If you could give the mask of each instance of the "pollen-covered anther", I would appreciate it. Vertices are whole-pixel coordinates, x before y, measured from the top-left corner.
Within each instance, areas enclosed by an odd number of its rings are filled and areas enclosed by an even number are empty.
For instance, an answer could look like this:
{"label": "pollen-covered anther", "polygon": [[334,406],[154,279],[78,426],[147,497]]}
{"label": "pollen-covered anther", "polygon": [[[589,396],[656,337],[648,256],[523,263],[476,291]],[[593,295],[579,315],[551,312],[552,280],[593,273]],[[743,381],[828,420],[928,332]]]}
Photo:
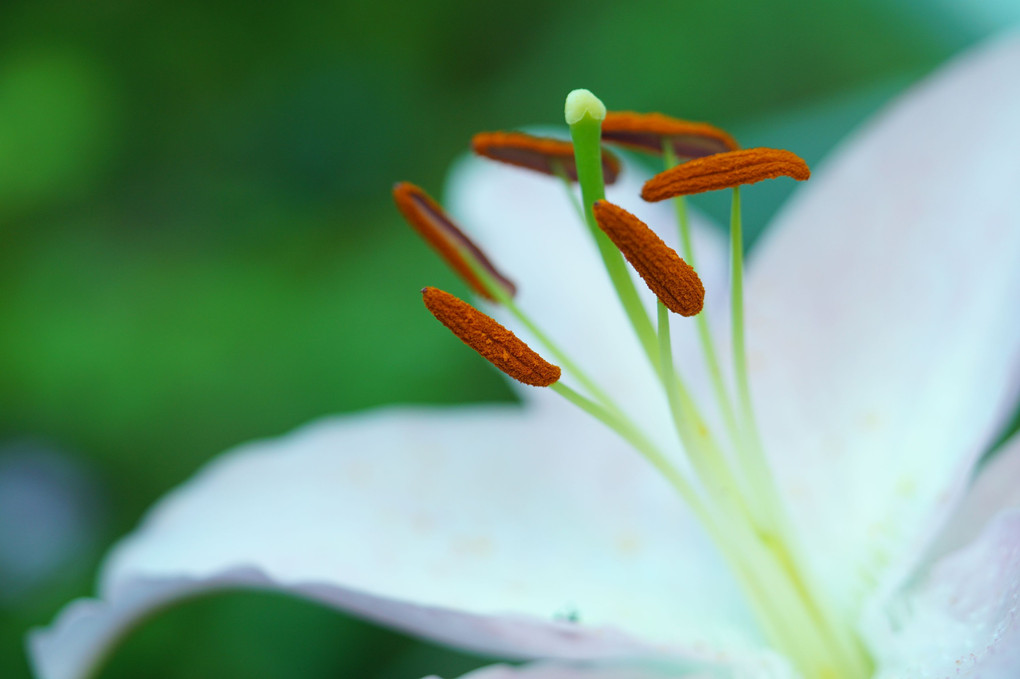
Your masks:
{"label": "pollen-covered anther", "polygon": [[634,150],[661,155],[665,145],[669,145],[678,159],[683,161],[739,149],[739,145],[733,137],[723,130],[706,123],[682,120],[659,113],[640,113],[625,111],[621,112],[609,112],[602,123],[602,138],[604,142],[616,144]]}
{"label": "pollen-covered anther", "polygon": [[736,187],[782,176],[787,176],[799,181],[807,180],[810,176],[810,169],[804,160],[790,151],[767,148],[754,148],[721,153],[700,158],[678,165],[651,178],[644,185],[641,196],[647,201],[656,202],[674,197]]}
{"label": "pollen-covered anther", "polygon": [[602,200],[595,203],[593,209],[597,224],[623,254],[649,287],[669,310],[684,316],[694,316],[703,309],[705,290],[700,278],[693,268],[687,263],[640,219],[622,208],[607,201]]}
{"label": "pollen-covered anther", "polygon": [[490,317],[455,296],[434,287],[427,287],[422,290],[424,303],[431,313],[460,339],[507,375],[525,384],[543,387],[552,385],[560,379],[562,369],[546,361],[509,330]]}
{"label": "pollen-covered anther", "polygon": [[396,205],[407,221],[415,230],[476,293],[495,302],[495,297],[478,275],[465,256],[471,257],[477,266],[485,270],[493,282],[512,297],[516,291],[515,285],[500,273],[480,249],[458,228],[441,207],[420,188],[408,182],[400,182],[393,187],[393,195]]}
{"label": "pollen-covered anther", "polygon": [[[555,176],[562,172],[572,181],[577,181],[577,172],[572,142],[556,139],[539,137],[519,132],[483,132],[475,135],[472,140],[472,148],[476,154],[497,161]],[[615,183],[620,171],[620,160],[608,150],[602,149],[602,165],[605,184]]]}

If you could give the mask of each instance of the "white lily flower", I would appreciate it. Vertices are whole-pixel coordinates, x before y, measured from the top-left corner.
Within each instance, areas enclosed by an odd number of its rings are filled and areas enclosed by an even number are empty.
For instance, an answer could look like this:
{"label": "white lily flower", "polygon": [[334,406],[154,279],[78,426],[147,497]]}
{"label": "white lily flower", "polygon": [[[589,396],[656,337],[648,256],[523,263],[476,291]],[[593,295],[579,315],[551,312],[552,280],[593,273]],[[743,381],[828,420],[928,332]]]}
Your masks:
{"label": "white lily flower", "polygon": [[[957,676],[1011,679],[1020,674],[1020,437],[1014,436],[988,466],[976,469],[1016,406],[1020,364],[1020,217],[1014,204],[1020,182],[1020,37],[1012,35],[965,56],[913,90],[840,149],[780,214],[749,263],[746,293],[749,376],[764,447],[795,538],[796,571],[805,574],[804,610],[820,610],[818,628],[786,627],[788,610],[760,610],[783,598],[767,587],[755,596],[670,483],[622,440],[545,389],[521,388],[522,405],[472,405],[452,409],[396,407],[321,421],[280,439],[249,444],[220,458],[158,504],[139,528],[116,547],[102,568],[99,599],[76,601],[29,640],[32,663],[41,679],[78,679],[88,676],[121,636],[158,607],[213,589],[247,587],[289,592],[431,640],[507,659],[538,659],[538,664],[480,669],[471,679],[598,679],[676,677],[904,679]],[[657,446],[676,450],[667,402],[617,303],[590,241],[556,181],[472,158],[458,166],[450,182],[451,211],[519,284],[517,303],[618,401]],[[698,265],[714,321],[726,310],[725,252],[711,231],[695,222]],[[714,403],[710,383],[692,367],[703,362],[692,323],[677,322],[672,348],[699,405]],[[665,234],[672,215],[665,206],[642,204],[631,167],[608,195]],[[806,638],[833,633],[802,656],[790,629]],[[858,666],[816,656],[849,646]]]}

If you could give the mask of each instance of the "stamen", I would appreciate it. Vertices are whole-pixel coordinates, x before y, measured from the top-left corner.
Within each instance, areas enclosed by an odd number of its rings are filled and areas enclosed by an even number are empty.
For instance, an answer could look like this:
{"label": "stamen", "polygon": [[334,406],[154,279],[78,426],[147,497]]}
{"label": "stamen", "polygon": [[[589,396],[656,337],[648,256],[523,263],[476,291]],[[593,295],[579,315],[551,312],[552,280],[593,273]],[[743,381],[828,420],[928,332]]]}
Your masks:
{"label": "stamen", "polygon": [[765,148],[755,148],[727,152],[692,160],[660,173],[646,182],[642,190],[642,198],[647,201],[656,202],[681,195],[687,195],[735,187],[781,176],[788,176],[799,181],[807,180],[810,176],[810,170],[805,161],[795,154],[785,150]]}
{"label": "stamen", "polygon": [[514,334],[496,321],[455,296],[433,287],[427,287],[422,290],[424,303],[432,314],[461,340],[507,375],[525,384],[546,387],[557,382],[562,374],[560,368],[547,362]]}
{"label": "stamen", "polygon": [[501,287],[506,296],[513,297],[516,292],[516,286],[498,271],[486,256],[453,222],[441,207],[420,188],[408,182],[400,182],[393,187],[393,195],[396,205],[407,221],[416,231],[476,293],[491,301],[497,301],[496,297],[477,273],[465,255],[473,259],[473,263],[486,272],[493,283]]}
{"label": "stamen", "polygon": [[[475,153],[493,160],[555,176],[564,174],[572,181],[578,181],[578,176],[575,162],[573,144],[567,141],[557,139],[537,137],[519,132],[483,132],[475,135],[472,140],[472,147]],[[603,149],[601,157],[604,181],[608,184],[615,183],[620,171],[620,160],[608,150]]]}
{"label": "stamen", "polygon": [[723,130],[709,124],[678,119],[659,113],[638,113],[625,111],[608,113],[602,124],[602,135],[603,141],[620,145],[633,150],[661,155],[665,146],[671,147],[677,159],[684,161],[738,149],[739,145],[733,137]]}
{"label": "stamen", "polygon": [[703,307],[705,291],[698,274],[685,261],[642,221],[627,211],[605,200],[600,200],[593,205],[595,218],[599,226],[620,250],[650,288],[670,311],[686,316],[696,315]]}

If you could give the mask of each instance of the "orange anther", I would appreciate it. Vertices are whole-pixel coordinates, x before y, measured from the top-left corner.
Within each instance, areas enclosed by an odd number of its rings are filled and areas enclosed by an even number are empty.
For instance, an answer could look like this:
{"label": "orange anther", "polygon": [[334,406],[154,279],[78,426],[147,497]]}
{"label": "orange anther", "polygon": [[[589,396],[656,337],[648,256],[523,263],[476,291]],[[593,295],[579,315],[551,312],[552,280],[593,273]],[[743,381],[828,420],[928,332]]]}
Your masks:
{"label": "orange anther", "polygon": [[593,209],[596,220],[599,226],[620,250],[650,288],[669,310],[684,316],[693,316],[700,312],[703,307],[705,291],[697,272],[667,245],[642,221],[622,208],[603,200],[595,203]]}
{"label": "orange anther", "polygon": [[782,176],[788,176],[799,181],[808,180],[811,171],[803,159],[790,151],[766,148],[755,148],[721,153],[692,160],[665,171],[648,180],[644,185],[641,196],[647,201],[655,202],[678,196],[694,194],[744,185]]}
{"label": "orange anther", "polygon": [[427,287],[422,290],[424,303],[432,314],[459,338],[504,373],[525,384],[536,386],[548,386],[558,381],[561,375],[560,368],[546,361],[509,330],[490,317],[449,293],[433,287]]}
{"label": "orange anther", "polygon": [[721,129],[706,123],[687,121],[657,113],[609,112],[602,123],[602,140],[635,150],[662,155],[664,146],[668,142],[679,160],[683,161],[738,149],[738,144],[731,135]]}
{"label": "orange anther", "polygon": [[486,270],[491,278],[511,296],[515,294],[515,285],[499,272],[485,255],[453,222],[441,207],[420,188],[408,182],[400,182],[393,187],[393,195],[396,205],[407,221],[467,284],[478,294],[495,302],[495,297],[470,265],[465,255],[470,256],[478,265]]}
{"label": "orange anther", "polygon": [[[577,181],[577,173],[572,142],[538,137],[518,132],[483,132],[475,135],[472,140],[472,147],[475,153],[493,160],[556,176],[561,172],[573,181]],[[606,184],[613,184],[620,173],[620,163],[618,158],[607,150],[602,150],[603,179]]]}

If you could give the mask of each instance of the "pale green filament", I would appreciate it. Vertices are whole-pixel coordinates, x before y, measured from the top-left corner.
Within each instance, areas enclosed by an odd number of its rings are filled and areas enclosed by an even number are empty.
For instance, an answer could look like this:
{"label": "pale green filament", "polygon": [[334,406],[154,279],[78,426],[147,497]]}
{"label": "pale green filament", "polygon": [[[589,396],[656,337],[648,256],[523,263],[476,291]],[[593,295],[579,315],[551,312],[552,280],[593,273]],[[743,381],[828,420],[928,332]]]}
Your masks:
{"label": "pale green filament", "polygon": [[716,444],[709,429],[700,415],[682,379],[674,369],[672,351],[669,309],[659,300],[657,308],[660,366],[659,375],[670,409],[676,432],[692,464],[704,483],[708,485],[715,499],[729,505],[742,517],[748,512],[735,486],[735,477],[724,456]]}
{"label": "pale green filament", "polygon": [[457,251],[492,297],[518,319],[545,348],[558,364],[573,375],[603,406],[615,413],[619,413],[620,409],[606,392],[549,337],[524,311],[519,308],[505,288],[493,277],[488,268],[480,263],[473,252],[457,243]]}
{"label": "pale green filament", "polygon": [[566,172],[561,163],[553,161],[551,165],[554,172],[560,179],[564,186],[566,192],[573,207],[581,222],[585,224],[586,220],[584,209],[577,195],[574,190],[573,182]]}
{"label": "pale green filament", "polygon": [[[727,389],[711,332],[707,310],[703,309],[695,318],[695,324],[708,369],[714,393],[724,420],[725,427],[734,445],[739,445],[739,431],[736,415]],[[698,269],[693,243],[685,197],[677,196],[672,199],[675,208],[683,256],[691,268]],[[663,144],[664,163],[666,170],[679,164],[672,146],[667,140]]]}
{"label": "pale green filament", "polygon": [[640,430],[634,423],[621,412],[612,412],[575,391],[561,382],[557,382],[548,387],[600,421],[619,435],[641,453],[649,463],[667,479],[674,488],[689,505],[699,520],[711,531],[714,524],[700,497],[687,479],[669,460]]}
{"label": "pale green filament", "polygon": [[[613,413],[595,402],[585,397],[561,382],[557,382],[548,387],[608,427],[629,443],[658,471],[665,477],[689,506],[697,518],[724,552],[730,555],[738,555],[747,550],[741,543],[754,538],[744,529],[735,529],[725,524],[726,513],[710,512],[699,493],[695,490],[692,484],[640,430],[631,420],[621,413]],[[749,589],[763,591],[762,586],[756,583],[764,576],[760,575],[749,576],[749,572],[742,568],[736,573]],[[763,600],[774,598],[783,589],[765,586],[764,590],[772,593]]]}
{"label": "pale green filament", "polygon": [[740,432],[741,444],[738,448],[738,459],[750,481],[752,496],[750,500],[757,509],[758,525],[767,534],[782,535],[785,524],[774,481],[755,420],[749,382],[746,356],[743,303],[743,247],[740,193],[739,187],[733,187],[730,227],[731,267],[731,335],[734,371],[740,414]]}
{"label": "pale green filament", "polygon": [[646,354],[657,370],[657,359],[655,332],[620,252],[598,226],[593,213],[594,203],[605,198],[602,168],[601,135],[601,121],[585,115],[570,125],[571,136],[573,141],[576,167],[583,200],[585,222],[592,234],[617,295]]}
{"label": "pale green filament", "polygon": [[588,392],[604,406],[615,413],[619,413],[620,409],[606,392],[583,370],[542,331],[516,304],[509,296],[504,294],[506,299],[500,301],[530,332],[540,344],[544,346],[552,357],[565,369],[576,377]]}
{"label": "pale green filament", "polygon": [[739,186],[733,188],[730,226],[731,268],[731,339],[733,350],[733,358],[738,397],[745,436],[756,436],[757,429],[754,418],[747,372],[743,304],[743,247],[740,196]]}

